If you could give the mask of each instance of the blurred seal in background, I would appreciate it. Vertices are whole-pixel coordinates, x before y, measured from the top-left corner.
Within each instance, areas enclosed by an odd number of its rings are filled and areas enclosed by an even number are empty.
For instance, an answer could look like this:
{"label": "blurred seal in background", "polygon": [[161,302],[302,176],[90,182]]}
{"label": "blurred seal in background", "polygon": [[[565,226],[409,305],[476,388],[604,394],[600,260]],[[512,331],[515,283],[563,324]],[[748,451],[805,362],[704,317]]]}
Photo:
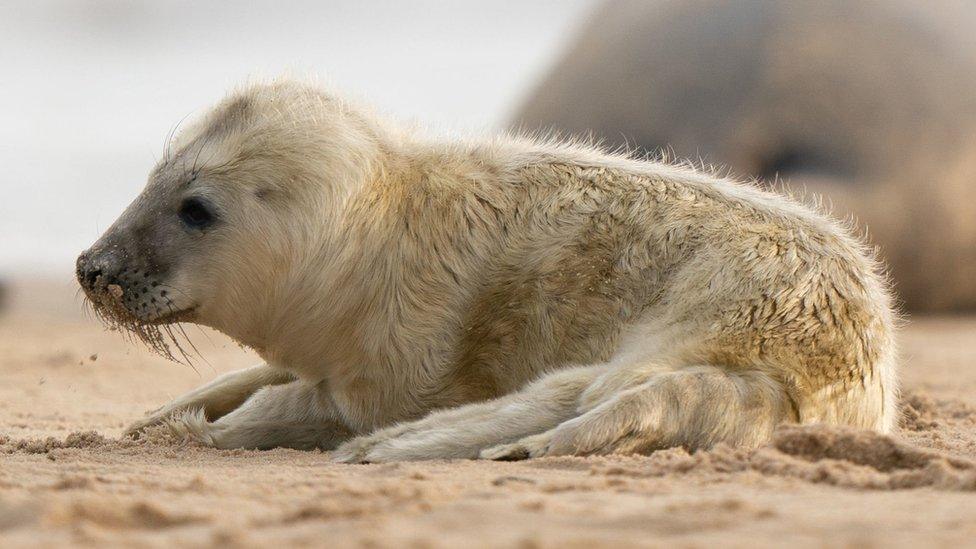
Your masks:
{"label": "blurred seal in background", "polygon": [[610,0],[593,13],[570,48],[516,115],[513,126],[523,129],[553,129],[574,133],[589,133],[609,144],[625,144],[652,151],[664,148],[676,156],[730,168],[735,175],[761,178],[766,185],[782,185],[798,194],[821,195],[838,218],[853,215],[889,264],[896,290],[910,311],[973,310],[976,304],[976,115],[976,6],[943,0],[933,2],[841,0],[810,2],[787,0]]}

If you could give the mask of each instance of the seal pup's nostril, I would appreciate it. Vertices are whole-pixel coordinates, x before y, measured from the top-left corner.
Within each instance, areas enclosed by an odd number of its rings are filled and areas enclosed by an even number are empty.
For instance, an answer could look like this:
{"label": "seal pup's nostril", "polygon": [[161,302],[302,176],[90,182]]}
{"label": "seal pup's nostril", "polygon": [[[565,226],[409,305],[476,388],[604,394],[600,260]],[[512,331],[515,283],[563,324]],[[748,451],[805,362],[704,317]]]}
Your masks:
{"label": "seal pup's nostril", "polygon": [[85,290],[92,291],[96,291],[103,288],[108,284],[113,283],[115,277],[109,275],[109,271],[106,271],[104,263],[96,258],[93,258],[91,252],[84,252],[78,259],[76,265],[76,273],[79,283]]}
{"label": "seal pup's nostril", "polygon": [[95,284],[98,278],[102,273],[101,269],[95,266],[91,260],[91,256],[89,252],[85,252],[80,255],[76,263],[76,275],[79,282],[84,288],[90,290],[94,289]]}
{"label": "seal pup's nostril", "polygon": [[102,270],[98,268],[92,268],[85,272],[84,278],[84,282],[89,289],[94,289],[99,277],[102,275]]}

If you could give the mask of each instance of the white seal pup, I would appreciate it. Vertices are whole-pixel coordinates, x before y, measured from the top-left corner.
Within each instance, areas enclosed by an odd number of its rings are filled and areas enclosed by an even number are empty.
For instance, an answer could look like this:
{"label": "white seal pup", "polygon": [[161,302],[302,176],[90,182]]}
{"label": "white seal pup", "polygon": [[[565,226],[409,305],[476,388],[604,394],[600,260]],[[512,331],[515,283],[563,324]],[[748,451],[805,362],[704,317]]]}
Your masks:
{"label": "white seal pup", "polygon": [[609,154],[588,145],[505,137],[459,142],[426,138],[391,124],[333,94],[303,83],[276,81],[235,92],[179,137],[150,175],[147,187],[99,241],[78,259],[78,278],[98,313],[162,348],[160,329],[180,320],[210,326],[255,349],[267,364],[228,374],[176,400],[133,426],[130,433],[164,421],[183,434],[219,448],[336,448],[335,459],[351,462],[446,458],[515,459],[538,456],[646,452],[678,445],[703,449],[719,442],[748,447],[763,444],[780,422],[823,423],[887,431],[897,419],[894,315],[885,282],[870,254],[839,224],[784,197],[685,167]]}

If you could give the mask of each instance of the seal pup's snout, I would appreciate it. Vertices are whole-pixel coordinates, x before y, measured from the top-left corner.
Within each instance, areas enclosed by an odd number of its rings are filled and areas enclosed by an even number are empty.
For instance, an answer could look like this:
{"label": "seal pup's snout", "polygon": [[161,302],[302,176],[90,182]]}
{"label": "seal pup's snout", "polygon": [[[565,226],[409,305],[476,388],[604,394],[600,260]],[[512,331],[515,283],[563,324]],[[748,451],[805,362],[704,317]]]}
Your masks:
{"label": "seal pup's snout", "polygon": [[[131,256],[128,249],[118,244],[104,244],[100,241],[78,256],[76,263],[76,277],[86,296],[86,304],[95,315],[113,329],[120,328],[140,339],[161,355],[177,361],[170,344],[186,359],[187,354],[170,330],[153,325],[175,322],[190,318],[193,313],[193,306],[183,306],[175,301],[167,288],[157,277],[156,272]],[[166,341],[167,334],[172,341]]]}
{"label": "seal pup's snout", "polygon": [[76,277],[81,287],[87,292],[94,292],[102,274],[102,269],[93,259],[91,251],[89,250],[80,254],[76,262]]}
{"label": "seal pup's snout", "polygon": [[109,251],[99,250],[94,247],[80,254],[76,262],[76,276],[79,283],[84,290],[91,295],[103,292],[109,284],[118,284],[118,275],[123,269],[118,255]]}

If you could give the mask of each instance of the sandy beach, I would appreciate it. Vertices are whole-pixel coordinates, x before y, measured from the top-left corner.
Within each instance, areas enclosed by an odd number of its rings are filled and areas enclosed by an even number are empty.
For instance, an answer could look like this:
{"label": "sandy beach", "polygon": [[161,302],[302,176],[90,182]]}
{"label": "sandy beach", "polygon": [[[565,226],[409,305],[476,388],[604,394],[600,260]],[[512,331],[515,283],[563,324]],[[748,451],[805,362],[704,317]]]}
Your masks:
{"label": "sandy beach", "polygon": [[161,359],[81,314],[71,281],[16,283],[6,311],[0,315],[0,547],[122,544],[129,546],[263,546],[269,543],[337,547],[454,547],[731,546],[964,546],[976,540],[976,317],[916,318],[902,332],[904,413],[901,427],[892,437],[817,426],[781,428],[770,446],[749,452],[721,447],[691,455],[679,448],[646,456],[545,459],[514,463],[443,461],[378,465],[337,465],[326,452],[272,451],[222,451],[185,445],[158,431],[146,441],[119,440],[122,427],[152,408],[222,372],[256,363],[259,359],[218,334],[187,328],[202,355],[191,368]]}

